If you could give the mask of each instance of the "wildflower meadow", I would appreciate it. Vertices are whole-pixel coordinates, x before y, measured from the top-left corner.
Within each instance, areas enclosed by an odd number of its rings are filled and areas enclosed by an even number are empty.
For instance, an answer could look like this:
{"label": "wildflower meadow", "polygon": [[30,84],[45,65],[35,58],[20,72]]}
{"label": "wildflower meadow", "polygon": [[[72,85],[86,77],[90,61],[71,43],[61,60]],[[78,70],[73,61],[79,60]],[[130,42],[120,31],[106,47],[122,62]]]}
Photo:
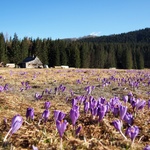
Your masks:
{"label": "wildflower meadow", "polygon": [[146,69],[142,70],[128,70],[106,69],[76,69],[72,68],[66,69],[58,69],[50,68],[38,69],[0,68],[0,149],[5,150],[86,150],[150,150],[150,70]]}

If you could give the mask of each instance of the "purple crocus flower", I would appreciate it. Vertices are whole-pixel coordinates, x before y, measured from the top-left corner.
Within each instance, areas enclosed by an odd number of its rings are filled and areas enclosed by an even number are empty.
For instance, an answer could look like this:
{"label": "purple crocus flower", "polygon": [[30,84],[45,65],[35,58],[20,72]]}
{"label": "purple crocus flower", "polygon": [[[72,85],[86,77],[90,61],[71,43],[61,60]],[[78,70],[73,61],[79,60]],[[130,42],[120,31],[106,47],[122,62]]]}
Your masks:
{"label": "purple crocus flower", "polygon": [[4,87],[4,91],[8,91],[9,90],[7,82]]}
{"label": "purple crocus flower", "polygon": [[148,145],[142,150],[150,150],[150,145]]}
{"label": "purple crocus flower", "polygon": [[73,106],[77,104],[77,99],[73,98],[71,101],[72,105]]}
{"label": "purple crocus flower", "polygon": [[150,109],[150,98],[148,101],[148,109]]}
{"label": "purple crocus flower", "polygon": [[19,115],[17,115],[13,117],[11,125],[12,131],[11,129],[11,134],[15,133],[21,126],[23,122],[23,120],[21,116]]}
{"label": "purple crocus flower", "polygon": [[35,99],[38,100],[42,99],[44,92],[43,90],[42,94],[36,93],[35,94]]}
{"label": "purple crocus flower", "polygon": [[130,126],[126,131],[126,135],[130,137],[133,142],[134,142],[134,140],[139,133],[139,128],[136,126]]}
{"label": "purple crocus flower", "polygon": [[121,131],[122,126],[122,122],[118,119],[114,121],[113,120],[113,124],[116,129],[116,130]]}
{"label": "purple crocus flower", "polygon": [[119,108],[121,104],[121,103],[118,97],[113,97],[115,98],[111,98],[110,101],[109,103],[108,101],[108,104],[112,112],[115,116],[118,116],[119,114]]}
{"label": "purple crocus flower", "polygon": [[0,85],[0,92],[4,91],[4,87]]}
{"label": "purple crocus flower", "polygon": [[12,119],[11,127],[7,134],[6,135],[3,141],[5,142],[9,134],[11,133],[11,135],[16,132],[17,132],[18,129],[22,126],[23,120],[21,116],[19,115],[15,115]]}
{"label": "purple crocus flower", "polygon": [[66,114],[62,112],[59,110],[55,110],[54,113],[55,122],[57,120],[62,121],[66,115]]}
{"label": "purple crocus flower", "polygon": [[120,119],[123,120],[125,115],[126,115],[127,110],[127,106],[120,105],[119,113],[120,115]]}
{"label": "purple crocus flower", "polygon": [[65,119],[64,121],[62,120],[63,121],[56,120],[56,127],[61,138],[62,138],[63,135],[65,131],[68,124],[68,123]]}
{"label": "purple crocus flower", "polygon": [[127,124],[132,125],[133,123],[133,115],[127,112],[124,117],[124,120]]}
{"label": "purple crocus flower", "polygon": [[89,109],[90,105],[89,102],[85,102],[84,105],[84,112],[87,113]]}
{"label": "purple crocus flower", "polygon": [[50,103],[49,101],[46,101],[44,105],[45,110],[46,109],[49,109],[51,104]]}
{"label": "purple crocus flower", "polygon": [[121,122],[118,118],[117,120],[113,121],[113,124],[116,129],[117,130],[118,130],[125,139],[127,139],[125,135],[123,133],[121,129],[122,127],[122,120]]}
{"label": "purple crocus flower", "polygon": [[126,95],[124,97],[123,95],[123,100],[126,104],[128,101],[128,97],[130,96]]}
{"label": "purple crocus flower", "polygon": [[81,84],[81,80],[79,79],[77,80],[76,81],[77,84]]}
{"label": "purple crocus flower", "polygon": [[106,100],[104,97],[100,97],[98,100],[99,105],[100,104],[104,104]]}
{"label": "purple crocus flower", "polygon": [[32,108],[27,108],[26,115],[27,120],[28,118],[33,120],[34,118],[34,109]]}
{"label": "purple crocus flower", "polygon": [[74,105],[70,111],[70,117],[73,125],[75,126],[75,124],[79,116],[79,107],[75,105]]}
{"label": "purple crocus flower", "polygon": [[82,126],[78,126],[78,127],[75,132],[76,136],[78,135],[82,128]]}
{"label": "purple crocus flower", "polygon": [[85,95],[90,95],[92,91],[93,91],[95,87],[93,86],[88,86],[83,89],[87,91],[87,94]]}
{"label": "purple crocus flower", "polygon": [[43,118],[45,123],[46,123],[50,114],[49,110],[47,109],[43,111],[41,119],[39,121],[38,126],[42,120]]}
{"label": "purple crocus flower", "polygon": [[98,111],[99,121],[101,121],[104,117],[106,113],[107,109],[107,106],[106,105],[102,105],[101,107],[100,105],[100,110]]}
{"label": "purple crocus flower", "polygon": [[145,100],[141,100],[141,102],[138,98],[135,106],[137,110],[142,109],[143,109],[146,104],[146,101]]}
{"label": "purple crocus flower", "polygon": [[32,150],[38,150],[38,148],[33,145],[32,146]]}

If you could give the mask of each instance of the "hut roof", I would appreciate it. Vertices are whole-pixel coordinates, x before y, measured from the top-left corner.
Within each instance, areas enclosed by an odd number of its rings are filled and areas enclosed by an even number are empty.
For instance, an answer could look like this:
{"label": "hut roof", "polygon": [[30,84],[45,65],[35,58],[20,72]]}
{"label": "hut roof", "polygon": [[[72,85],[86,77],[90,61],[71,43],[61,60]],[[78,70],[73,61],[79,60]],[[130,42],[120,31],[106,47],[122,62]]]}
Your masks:
{"label": "hut roof", "polygon": [[35,57],[28,57],[24,59],[23,62],[29,62],[35,60]]}
{"label": "hut roof", "polygon": [[42,64],[42,63],[38,57],[37,56],[35,57],[28,57],[23,60],[23,63],[31,62],[34,63]]}

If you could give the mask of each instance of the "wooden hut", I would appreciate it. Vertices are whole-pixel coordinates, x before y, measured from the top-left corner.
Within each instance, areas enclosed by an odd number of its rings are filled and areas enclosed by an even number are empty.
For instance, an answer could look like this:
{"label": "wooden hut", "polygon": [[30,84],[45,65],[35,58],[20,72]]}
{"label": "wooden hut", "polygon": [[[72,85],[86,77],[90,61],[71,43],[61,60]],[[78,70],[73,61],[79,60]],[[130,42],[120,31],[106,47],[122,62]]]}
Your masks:
{"label": "wooden hut", "polygon": [[20,68],[43,68],[43,65],[39,58],[37,56],[35,57],[28,57],[26,58],[19,64]]}

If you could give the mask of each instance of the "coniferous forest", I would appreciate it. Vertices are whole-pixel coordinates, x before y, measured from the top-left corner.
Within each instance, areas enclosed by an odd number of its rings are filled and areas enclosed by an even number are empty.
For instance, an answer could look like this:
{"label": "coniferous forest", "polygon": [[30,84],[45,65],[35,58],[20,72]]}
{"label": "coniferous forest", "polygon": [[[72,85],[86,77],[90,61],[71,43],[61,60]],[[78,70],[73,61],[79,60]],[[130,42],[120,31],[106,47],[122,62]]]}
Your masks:
{"label": "coniferous forest", "polygon": [[29,56],[38,56],[43,64],[47,64],[50,67],[58,66],[63,65],[67,65],[71,67],[82,68],[110,68],[114,67],[120,69],[137,69],[150,68],[150,28],[146,28],[139,30],[120,34],[116,34],[107,36],[91,37],[92,36],[82,38],[74,39],[61,39],[53,40],[49,38],[43,39],[38,38],[34,39],[26,37],[20,40],[16,33],[14,33],[14,36],[8,39],[3,33],[0,33],[0,62],[7,63],[12,63],[19,64],[24,59]]}

